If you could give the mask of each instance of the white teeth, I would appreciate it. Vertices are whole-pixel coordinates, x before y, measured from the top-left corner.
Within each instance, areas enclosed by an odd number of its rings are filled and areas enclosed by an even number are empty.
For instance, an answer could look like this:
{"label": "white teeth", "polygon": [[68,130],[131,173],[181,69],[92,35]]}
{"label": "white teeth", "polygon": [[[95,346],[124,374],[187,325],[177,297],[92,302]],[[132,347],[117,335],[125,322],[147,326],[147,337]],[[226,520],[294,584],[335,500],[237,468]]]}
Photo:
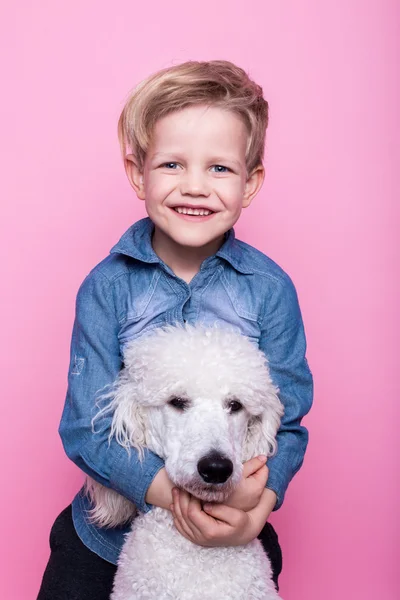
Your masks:
{"label": "white teeth", "polygon": [[185,214],[197,216],[207,216],[211,214],[213,212],[206,209],[195,209],[183,207],[175,207],[174,210],[178,212],[180,214]]}

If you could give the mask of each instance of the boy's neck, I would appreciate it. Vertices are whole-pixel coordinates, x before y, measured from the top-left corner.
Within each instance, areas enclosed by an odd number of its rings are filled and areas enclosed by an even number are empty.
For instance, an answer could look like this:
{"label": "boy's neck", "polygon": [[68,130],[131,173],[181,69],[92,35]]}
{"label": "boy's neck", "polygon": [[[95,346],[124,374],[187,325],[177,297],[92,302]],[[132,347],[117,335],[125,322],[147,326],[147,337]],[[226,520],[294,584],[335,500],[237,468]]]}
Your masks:
{"label": "boy's neck", "polygon": [[155,252],[164,263],[179,277],[188,283],[198,272],[204,260],[217,252],[224,242],[224,237],[214,240],[205,246],[197,248],[183,247],[175,242],[156,227],[153,234],[152,241],[152,245]]}

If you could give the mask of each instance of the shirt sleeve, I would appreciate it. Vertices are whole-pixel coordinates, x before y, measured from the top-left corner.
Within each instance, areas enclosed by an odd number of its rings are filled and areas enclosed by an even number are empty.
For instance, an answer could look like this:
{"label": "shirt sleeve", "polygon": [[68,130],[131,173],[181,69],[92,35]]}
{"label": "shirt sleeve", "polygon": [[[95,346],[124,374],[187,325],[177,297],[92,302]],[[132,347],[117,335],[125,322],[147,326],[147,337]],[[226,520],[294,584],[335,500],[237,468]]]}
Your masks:
{"label": "shirt sleeve", "polygon": [[308,430],[300,423],[311,407],[313,399],[313,379],[306,358],[306,342],[303,323],[296,291],[291,279],[286,275],[283,280],[276,280],[275,289],[267,300],[264,321],[259,346],[265,353],[269,363],[270,374],[274,384],[279,388],[279,397],[284,407],[284,413],[277,436],[278,447],[276,455],[268,460],[269,474],[267,486],[277,494],[276,510],[282,505],[287,488],[291,480],[302,465],[308,442]]}
{"label": "shirt sleeve", "polygon": [[133,502],[142,512],[146,512],[152,507],[144,501],[147,491],[156,474],[164,465],[162,459],[146,449],[142,462],[139,460],[137,451],[132,447],[130,454],[114,439],[108,440],[112,416],[100,419],[96,423],[94,432],[91,421],[97,411],[96,398],[106,386],[113,383],[121,368],[122,361],[118,336],[119,324],[115,308],[111,286],[107,278],[98,269],[91,272],[83,282],[77,294],[75,319],[73,328],[67,393],[59,430],[65,451],[69,458],[88,475],[105,486],[113,489]]}

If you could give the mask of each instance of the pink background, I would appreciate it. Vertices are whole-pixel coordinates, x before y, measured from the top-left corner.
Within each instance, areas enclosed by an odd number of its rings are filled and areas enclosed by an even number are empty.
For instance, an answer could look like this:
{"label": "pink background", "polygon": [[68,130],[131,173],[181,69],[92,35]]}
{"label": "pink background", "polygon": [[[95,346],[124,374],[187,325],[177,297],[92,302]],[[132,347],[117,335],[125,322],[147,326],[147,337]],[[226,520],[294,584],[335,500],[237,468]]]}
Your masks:
{"label": "pink background", "polygon": [[399,9],[394,0],[295,1],[189,2],[76,0],[28,2],[3,2],[0,11],[2,55],[2,192],[3,292],[1,422],[2,463],[1,564],[6,569],[1,581],[0,597],[9,600],[35,599],[48,555],[48,535],[55,516],[70,502],[83,477],[64,455],[57,430],[64,400],[75,296],[81,280],[143,212],[123,173],[116,136],[117,119],[129,89],[152,71],[190,59],[230,59],[246,69],[262,86],[271,106],[264,189],[236,226],[238,236],[263,250],[289,272],[297,287],[308,335],[309,361],[315,376],[315,407],[305,421],[312,435],[304,466],[291,485],[283,508],[272,517],[285,554],[280,589],[285,600],[398,599],[396,540],[399,525],[397,495],[398,476],[395,363],[398,346],[395,226],[395,182],[399,167]]}

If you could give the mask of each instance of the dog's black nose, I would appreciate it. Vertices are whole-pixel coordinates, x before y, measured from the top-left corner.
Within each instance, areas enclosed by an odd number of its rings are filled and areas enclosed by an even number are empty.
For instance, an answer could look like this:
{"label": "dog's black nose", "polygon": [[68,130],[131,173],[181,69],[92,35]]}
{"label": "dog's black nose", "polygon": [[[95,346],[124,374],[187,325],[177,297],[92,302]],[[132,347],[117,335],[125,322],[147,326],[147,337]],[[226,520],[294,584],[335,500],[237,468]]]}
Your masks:
{"label": "dog's black nose", "polygon": [[203,480],[207,483],[217,484],[226,482],[233,472],[233,464],[231,460],[222,456],[216,452],[212,452],[198,461],[198,471]]}

